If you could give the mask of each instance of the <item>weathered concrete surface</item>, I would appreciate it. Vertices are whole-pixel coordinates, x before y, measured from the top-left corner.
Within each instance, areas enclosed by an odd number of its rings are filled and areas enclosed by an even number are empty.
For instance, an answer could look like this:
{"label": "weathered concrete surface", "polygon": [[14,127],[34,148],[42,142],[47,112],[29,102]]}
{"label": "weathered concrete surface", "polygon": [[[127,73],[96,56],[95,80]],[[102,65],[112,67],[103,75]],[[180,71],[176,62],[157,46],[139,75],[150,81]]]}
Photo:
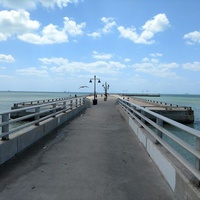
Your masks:
{"label": "weathered concrete surface", "polygon": [[[182,123],[193,123],[194,121],[194,112],[191,107],[178,106],[162,103],[157,103],[148,101],[138,98],[131,97],[129,98],[128,96],[128,100],[133,103],[140,106],[150,110],[154,112],[159,114],[176,121]],[[156,119],[152,116],[148,114],[146,116],[151,119],[155,120]]]}
{"label": "weathered concrete surface", "polygon": [[9,161],[0,167],[0,200],[25,200],[29,199],[34,200],[126,200],[166,200],[175,199],[170,188],[148,155],[118,111],[115,107],[115,97],[109,97],[107,101],[103,101],[103,97],[98,99],[98,105],[92,105],[83,114],[64,126],[43,139],[13,160]]}

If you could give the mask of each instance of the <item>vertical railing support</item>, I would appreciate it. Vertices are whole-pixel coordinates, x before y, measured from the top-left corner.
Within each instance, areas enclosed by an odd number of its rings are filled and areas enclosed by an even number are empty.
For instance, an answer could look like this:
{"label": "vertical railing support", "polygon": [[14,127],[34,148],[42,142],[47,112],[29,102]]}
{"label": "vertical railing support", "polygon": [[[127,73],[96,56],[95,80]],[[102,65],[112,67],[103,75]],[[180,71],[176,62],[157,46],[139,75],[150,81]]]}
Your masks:
{"label": "vertical railing support", "polygon": [[73,100],[70,100],[70,108],[72,111],[73,107]]}
{"label": "vertical railing support", "polygon": [[[35,122],[37,119],[38,121],[40,117],[39,112],[40,114],[40,107],[36,107],[38,108],[35,108],[35,113],[37,113],[37,115],[35,117]],[[39,124],[39,122],[36,122],[35,125],[38,126]]]}
{"label": "vertical railing support", "polygon": [[[199,151],[200,151],[200,138],[196,138],[196,150]],[[199,170],[200,170],[200,159],[196,158],[196,169]]]}
{"label": "vertical railing support", "polygon": [[[161,118],[156,118],[156,121],[157,125],[161,126],[162,128],[163,126],[163,120],[159,119]],[[157,129],[156,132],[159,137],[162,138],[162,134],[163,135],[161,131]]]}
{"label": "vertical railing support", "polygon": [[80,98],[79,101],[79,106],[81,106],[82,100],[82,98]]}
{"label": "vertical railing support", "polygon": [[[66,101],[64,101],[63,104],[63,109],[65,110],[66,108]],[[64,112],[65,112],[65,111],[64,111]]]}
{"label": "vertical railing support", "polygon": [[[9,114],[7,113],[5,114],[3,114],[2,117],[2,122],[9,122]],[[3,133],[9,132],[9,124],[6,124],[2,126],[2,133]],[[2,140],[9,140],[9,135],[6,135],[2,137]]]}
{"label": "vertical railing support", "polygon": [[[53,113],[56,113],[56,103],[54,103],[53,106]],[[53,117],[55,117],[54,115]]]}
{"label": "vertical railing support", "polygon": [[[145,112],[146,111],[142,110],[141,111],[142,116],[145,116]],[[145,123],[145,121],[142,117],[141,119],[142,123]]]}
{"label": "vertical railing support", "polygon": [[[195,166],[198,171],[200,171],[200,159],[196,157],[195,160]],[[200,151],[200,138],[197,137],[196,140],[196,150],[199,151]],[[200,180],[197,179],[196,182],[197,185],[200,186]]]}

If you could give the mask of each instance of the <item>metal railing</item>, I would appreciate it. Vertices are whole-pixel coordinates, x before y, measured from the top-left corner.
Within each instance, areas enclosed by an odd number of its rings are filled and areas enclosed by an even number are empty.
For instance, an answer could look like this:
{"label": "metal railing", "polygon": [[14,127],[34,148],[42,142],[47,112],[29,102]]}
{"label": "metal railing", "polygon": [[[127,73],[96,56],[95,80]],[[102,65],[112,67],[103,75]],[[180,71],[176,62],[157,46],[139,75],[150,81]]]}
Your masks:
{"label": "metal railing", "polygon": [[[142,102],[147,102],[153,105],[156,107],[162,107],[166,109],[166,110],[172,108],[179,108],[187,110],[192,110],[192,108],[187,106],[182,106],[175,104],[163,102],[154,100],[145,99],[134,97],[130,97],[133,99],[135,99]],[[150,104],[149,108],[150,106],[152,107]],[[147,105],[146,107],[148,107]]]}
{"label": "metal railing", "polygon": [[20,108],[26,106],[31,106],[41,104],[53,102],[58,101],[70,99],[69,97],[65,97],[61,98],[55,98],[51,99],[37,100],[28,101],[22,102],[14,103],[13,109]]}
{"label": "metal railing", "polygon": [[[160,144],[165,148],[174,156],[200,181],[200,131],[194,129],[163,116],[151,111],[150,110],[137,105],[121,98],[119,98],[117,102],[130,116],[132,118],[137,121],[140,125],[142,127],[150,133],[155,139],[157,144]],[[170,143],[163,139],[164,137],[168,138],[175,143],[195,157],[195,164],[193,164],[189,161],[178,151],[173,147]],[[185,141],[181,138],[176,136],[171,130],[172,130],[172,128],[181,130],[182,131],[194,137],[196,142],[194,146]],[[147,116],[153,116],[156,120],[152,120]],[[166,129],[166,124],[170,125],[170,130]]]}
{"label": "metal railing", "polygon": [[[59,114],[65,112],[66,112],[82,105],[85,104],[85,97],[77,97],[79,98],[66,99],[55,101],[48,103],[40,104],[32,106],[27,106],[27,104],[24,108],[14,109],[6,112],[0,113],[0,138],[3,140],[9,140],[9,135],[27,127],[34,125],[38,126],[40,122],[41,122],[49,118],[54,117]],[[11,119],[11,115],[15,115],[20,116],[13,119]],[[21,123],[19,122],[26,121],[26,123]],[[16,124],[19,123],[18,127]],[[13,128],[9,127],[13,126]]]}

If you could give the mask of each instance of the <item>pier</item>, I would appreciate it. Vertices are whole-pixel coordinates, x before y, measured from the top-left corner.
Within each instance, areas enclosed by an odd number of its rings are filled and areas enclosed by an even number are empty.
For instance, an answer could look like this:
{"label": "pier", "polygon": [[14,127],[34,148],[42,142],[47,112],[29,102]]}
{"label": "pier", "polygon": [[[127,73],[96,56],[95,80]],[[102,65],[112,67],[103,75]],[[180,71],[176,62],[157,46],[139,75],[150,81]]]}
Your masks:
{"label": "pier", "polygon": [[[143,94],[145,95],[137,94],[129,94],[125,95],[127,96],[123,96],[125,100],[126,99],[142,107],[146,108],[159,114],[181,123],[187,124],[195,122],[194,121],[194,112],[191,107],[181,106],[157,101],[147,100],[140,98],[142,96],[150,96],[150,97],[158,95],[156,94]],[[14,110],[16,109],[27,108],[27,110],[23,109],[22,111],[16,112],[11,113],[10,117],[13,119],[21,117],[32,114],[35,111],[32,109],[28,109],[32,106],[36,106],[41,105],[41,109],[45,111],[46,110],[41,116],[45,116],[49,114],[51,106],[55,103],[60,101],[61,102],[65,100],[71,101],[70,100],[69,98],[56,98],[54,99],[38,100],[34,101],[30,101],[15,103],[14,104],[11,109]],[[60,110],[60,106],[58,104],[55,109],[58,111]],[[31,119],[33,118],[29,118],[29,120]],[[78,97],[77,100],[78,102]],[[47,106],[42,106],[45,105]]]}
{"label": "pier", "polygon": [[29,149],[29,153],[22,154],[18,160],[13,160],[0,169],[0,174],[1,178],[0,183],[0,191],[1,200],[14,200],[18,199],[23,200],[31,199],[56,200],[61,199],[80,200],[119,200],[138,199],[149,200],[160,199],[164,200],[175,199],[173,193],[168,185],[163,178],[158,170],[130,130],[122,117],[115,107],[116,97],[109,97],[108,101],[104,103],[103,99],[98,98],[98,105],[90,107],[78,117],[65,126],[54,132],[52,139],[47,138],[47,142],[44,140]]}
{"label": "pier", "polygon": [[[163,116],[167,117],[178,122],[186,124],[193,123],[194,121],[194,112],[191,107],[181,106],[167,103],[156,101],[150,100],[146,100],[139,97],[133,97],[125,96],[124,98],[135,104],[148,109]],[[156,118],[152,118],[150,119],[154,119]]]}
{"label": "pier", "polygon": [[[38,113],[33,113],[37,116],[29,126],[16,128],[16,132],[8,129],[7,125],[13,123],[13,119],[9,120],[5,115],[17,111],[13,110],[2,114],[4,121],[0,125],[4,128],[0,136],[8,139],[0,141],[0,162],[4,154],[13,152],[13,157],[0,166],[0,194],[1,200],[14,200],[18,199],[23,200],[30,199],[55,200],[59,199],[64,200],[68,199],[73,200],[103,200],[130,200],[134,199],[149,200],[154,200],[158,199],[167,200],[183,199],[192,200],[198,200],[200,196],[199,186],[200,174],[198,166],[200,166],[200,156],[198,142],[196,149],[177,138],[162,126],[166,122],[185,131],[195,137],[197,141],[200,141],[200,132],[153,112],[144,107],[123,99],[115,95],[111,95],[106,102],[102,97],[98,97],[98,105],[92,105],[92,97],[78,101],[74,99],[69,104],[64,100],[58,101],[57,105],[63,106],[63,110],[52,112],[49,117],[38,117],[40,111],[34,106]],[[194,166],[183,158],[162,139],[164,135],[172,139],[184,148],[191,152],[196,157],[196,165]],[[153,115],[156,119],[156,123],[147,116]],[[156,128],[154,130],[149,128],[148,124]],[[36,140],[41,133],[42,139]],[[24,143],[24,149],[20,149]],[[19,152],[15,152],[19,147]],[[29,141],[29,145],[25,145]]]}
{"label": "pier", "polygon": [[123,96],[137,97],[160,97],[160,94],[155,94],[145,93],[147,94],[143,93],[124,93]]}

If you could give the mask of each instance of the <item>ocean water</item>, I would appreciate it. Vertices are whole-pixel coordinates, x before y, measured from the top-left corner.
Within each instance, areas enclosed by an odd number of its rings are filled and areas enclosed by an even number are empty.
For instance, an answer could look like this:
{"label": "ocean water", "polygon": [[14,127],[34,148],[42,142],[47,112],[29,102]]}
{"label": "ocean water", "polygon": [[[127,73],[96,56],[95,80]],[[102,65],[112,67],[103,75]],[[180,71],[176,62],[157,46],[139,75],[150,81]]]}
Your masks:
{"label": "ocean water", "polygon": [[[78,96],[85,96],[89,94],[87,93],[77,93],[59,92],[27,92],[9,91],[0,91],[0,113],[8,111],[10,111],[12,106],[15,104],[13,103],[18,103],[28,101],[42,100],[60,98],[66,98]],[[10,125],[9,128],[11,130],[16,127],[26,123],[21,121],[22,122],[17,122],[13,124]],[[0,126],[0,134],[2,130]],[[0,123],[1,121],[1,115],[0,117]]]}
{"label": "ocean water", "polygon": [[0,91],[0,113],[5,111],[9,111],[15,102],[16,103],[28,101],[41,100],[59,98],[63,98],[74,97],[75,95],[80,96],[84,96],[89,94],[87,93],[77,93],[59,92],[26,92],[8,91]]}
{"label": "ocean water", "polygon": [[[163,94],[159,96],[161,97],[143,97],[141,98],[168,103],[173,104],[181,106],[185,106],[190,107],[193,109],[194,113],[194,123],[190,124],[187,124],[187,127],[188,126],[195,129],[200,131],[200,95],[175,95]],[[175,128],[170,125],[164,125],[165,129],[166,128],[176,136],[188,143],[195,148],[196,144],[196,138],[193,136],[177,128]],[[167,137],[163,135],[163,139],[168,143],[175,149],[185,158],[195,166],[195,159],[193,155],[187,151]]]}
{"label": "ocean water", "polygon": [[192,107],[192,108],[194,112],[194,122],[193,124],[189,124],[187,125],[197,130],[200,130],[200,95],[191,95],[185,94],[185,95],[167,94],[161,94],[160,97],[143,97],[141,98],[148,99],[158,101],[166,103],[177,104],[175,105],[183,106]]}

